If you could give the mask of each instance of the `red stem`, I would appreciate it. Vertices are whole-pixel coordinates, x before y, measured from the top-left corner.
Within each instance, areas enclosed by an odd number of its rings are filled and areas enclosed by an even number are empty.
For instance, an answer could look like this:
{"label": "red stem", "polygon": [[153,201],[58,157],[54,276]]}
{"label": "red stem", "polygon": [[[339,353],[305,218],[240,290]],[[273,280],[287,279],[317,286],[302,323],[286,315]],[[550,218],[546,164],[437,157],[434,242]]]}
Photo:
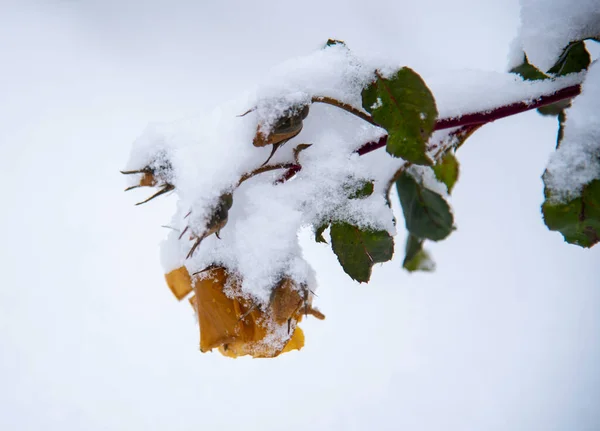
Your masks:
{"label": "red stem", "polygon": [[298,164],[295,164],[290,167],[275,183],[276,184],[282,183],[287,181],[297,174],[302,168],[302,166]]}
{"label": "red stem", "polygon": [[[457,127],[471,125],[483,124],[534,109],[577,96],[581,91],[580,85],[576,85],[564,88],[551,95],[545,95],[530,103],[522,101],[490,110],[490,111],[468,114],[455,118],[443,118],[438,120],[434,130],[440,130]],[[363,155],[385,146],[387,142],[387,135],[383,135],[378,141],[367,142],[355,151],[360,155]]]}
{"label": "red stem", "polygon": [[[499,119],[542,107],[562,100],[571,98],[580,94],[581,90],[580,85],[574,85],[562,89],[550,95],[544,95],[532,102],[528,102],[522,101],[492,109],[488,111],[469,114],[454,118],[443,118],[438,120],[435,126],[434,130],[440,130],[457,127],[479,125],[495,121]],[[387,134],[375,141],[369,142],[364,144],[354,152],[361,156],[371,152],[379,148],[385,147],[387,143]],[[295,165],[287,170],[276,182],[281,183],[288,180],[301,170],[301,165]]]}

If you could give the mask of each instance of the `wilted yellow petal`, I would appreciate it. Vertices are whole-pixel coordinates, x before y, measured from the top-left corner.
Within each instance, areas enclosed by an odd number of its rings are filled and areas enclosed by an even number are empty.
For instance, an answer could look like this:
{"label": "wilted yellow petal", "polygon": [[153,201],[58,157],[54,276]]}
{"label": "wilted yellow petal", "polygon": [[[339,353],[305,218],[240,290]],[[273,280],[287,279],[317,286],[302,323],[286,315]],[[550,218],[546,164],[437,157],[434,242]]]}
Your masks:
{"label": "wilted yellow petal", "polygon": [[288,342],[283,349],[281,353],[288,352],[294,350],[300,350],[304,345],[305,338],[302,329],[297,326],[291,338]]}
{"label": "wilted yellow petal", "polygon": [[200,349],[203,353],[225,344],[235,341],[240,331],[241,327],[238,315],[235,311],[234,301],[226,296],[223,290],[227,276],[226,272],[224,268],[214,268],[205,272],[202,279],[197,280],[194,287],[196,296],[198,318],[200,327]]}
{"label": "wilted yellow petal", "polygon": [[193,295],[189,297],[188,300],[190,304],[196,313],[197,307],[196,303],[196,299],[195,295]]}
{"label": "wilted yellow petal", "polygon": [[191,278],[187,269],[185,266],[183,266],[172,271],[165,275],[166,281],[170,289],[177,299],[181,300],[188,294],[192,291],[192,287]]}

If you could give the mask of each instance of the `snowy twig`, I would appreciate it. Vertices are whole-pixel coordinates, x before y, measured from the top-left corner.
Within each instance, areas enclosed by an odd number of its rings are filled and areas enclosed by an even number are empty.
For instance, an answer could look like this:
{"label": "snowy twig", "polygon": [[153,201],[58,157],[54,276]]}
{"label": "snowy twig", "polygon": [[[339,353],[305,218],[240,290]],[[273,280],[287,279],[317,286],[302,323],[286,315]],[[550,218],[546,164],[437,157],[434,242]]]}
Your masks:
{"label": "snowy twig", "polygon": [[[495,121],[499,119],[535,109],[577,96],[581,91],[580,85],[574,85],[562,89],[552,94],[542,96],[532,102],[522,101],[492,109],[484,112],[480,112],[469,114],[454,118],[443,118],[438,120],[434,130],[440,130],[457,127],[473,125],[479,125]],[[356,154],[363,155],[380,148],[385,147],[387,143],[387,135],[383,135],[379,140],[366,143],[356,150]]]}
{"label": "snowy twig", "polygon": [[580,85],[574,85],[559,90],[552,94],[542,96],[533,102],[521,101],[509,105],[503,106],[481,113],[466,114],[458,118],[442,119],[437,121],[435,130],[439,130],[468,125],[481,124],[491,122],[504,117],[510,116],[555,103],[559,101],[572,98],[580,94],[581,90]]}

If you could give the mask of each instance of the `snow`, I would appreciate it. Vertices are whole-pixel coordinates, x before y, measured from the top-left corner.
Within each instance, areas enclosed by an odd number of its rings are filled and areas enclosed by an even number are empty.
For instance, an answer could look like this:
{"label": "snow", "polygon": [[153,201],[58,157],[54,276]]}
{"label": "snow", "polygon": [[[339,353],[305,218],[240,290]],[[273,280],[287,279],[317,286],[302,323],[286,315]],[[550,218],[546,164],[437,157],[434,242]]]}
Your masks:
{"label": "snow", "polygon": [[421,166],[413,166],[409,168],[409,173],[415,178],[426,188],[434,192],[447,199],[449,198],[447,187],[444,183],[440,182],[435,176],[432,170]]}
{"label": "snow", "polygon": [[600,0],[521,0],[521,23],[519,33],[520,42],[531,63],[543,71],[549,70],[555,63],[566,46],[571,42],[600,36]]}
{"label": "snow", "polygon": [[518,66],[522,64],[524,59],[524,51],[520,37],[515,37],[510,44],[507,57],[507,62],[506,71],[509,71]]}
{"label": "snow", "polygon": [[[301,133],[279,150],[271,163],[281,162],[292,163],[291,150],[300,143],[314,144],[300,154],[301,170],[292,181],[282,184],[274,183],[285,171],[271,171],[257,176],[235,187],[241,177],[261,165],[272,148],[257,148],[251,144],[256,130],[268,135],[273,123],[284,115],[310,103],[315,96],[328,96],[361,109],[361,90],[372,80],[376,69],[392,70],[401,66],[372,63],[355,55],[343,45],[335,45],[288,61],[272,69],[262,83],[236,100],[221,104],[206,115],[166,125],[153,125],[135,142],[127,169],[142,169],[150,163],[171,166],[168,175],[179,199],[176,212],[169,225],[174,229],[163,245],[162,258],[165,273],[184,264],[192,274],[212,264],[222,264],[242,280],[242,292],[263,304],[269,300],[271,290],[282,276],[293,276],[295,281],[315,289],[313,272],[302,256],[296,233],[304,226],[317,225],[330,221],[346,221],[367,229],[384,229],[395,235],[393,214],[385,204],[383,189],[393,174],[404,162],[388,157],[382,149],[383,157],[360,157],[352,152],[364,143],[377,139],[383,131],[344,111],[330,105],[312,104]],[[512,74],[471,70],[434,76],[425,78],[436,99],[441,118],[451,118],[474,112],[481,112],[519,101],[531,101],[564,87],[580,83],[585,74],[574,74],[553,80],[530,82]],[[233,206],[219,239],[212,235],[204,239],[192,256],[187,258],[196,238],[185,234],[181,239],[176,233],[185,231],[201,236],[220,195],[233,191]],[[365,199],[347,199],[344,189],[360,180],[375,181],[377,192]],[[445,133],[436,133],[432,141],[448,146]],[[444,194],[445,187],[432,180],[432,187]],[[437,146],[431,154],[442,154]]]}
{"label": "snow", "polygon": [[573,102],[571,107],[566,110],[566,119],[563,139],[557,151],[551,156],[546,173],[544,177],[546,185],[549,189],[552,200],[556,202],[565,202],[580,196],[583,186],[595,179],[600,178],[600,64],[596,61],[590,67],[580,95]]}
{"label": "snow", "polygon": [[263,132],[267,133],[272,123],[276,120],[291,106],[300,106],[308,104],[313,96],[328,96],[349,104],[361,106],[360,91],[373,78],[374,70],[359,60],[348,48],[340,44],[335,44],[324,49],[318,50],[311,55],[291,59],[272,69],[258,92],[256,104],[258,113],[259,124],[264,125]]}

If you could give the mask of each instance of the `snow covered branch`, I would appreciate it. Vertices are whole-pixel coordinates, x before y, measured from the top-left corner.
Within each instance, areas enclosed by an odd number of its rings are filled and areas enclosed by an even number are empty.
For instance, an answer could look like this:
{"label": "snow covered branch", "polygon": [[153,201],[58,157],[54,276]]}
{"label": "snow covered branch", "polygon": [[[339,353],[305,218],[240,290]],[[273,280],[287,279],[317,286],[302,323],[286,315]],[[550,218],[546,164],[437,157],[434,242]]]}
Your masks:
{"label": "snow covered branch", "polygon": [[167,282],[179,300],[195,292],[191,301],[200,319],[202,351],[218,348],[226,356],[253,355],[267,358],[302,346],[305,340],[297,325],[304,316],[324,317],[312,305],[317,277],[302,254],[297,235],[302,227],[312,227],[317,243],[329,242],[343,270],[356,282],[369,282],[374,265],[393,259],[397,226],[390,204],[390,190],[397,190],[407,232],[403,267],[409,271],[430,271],[435,266],[423,244],[444,240],[456,229],[448,198],[460,174],[455,152],[479,127],[499,119],[540,108],[560,116],[559,148],[543,178],[546,184],[545,221],[551,229],[561,231],[566,240],[589,248],[600,240],[600,146],[598,119],[590,114],[598,104],[599,73],[581,41],[571,42],[549,71],[537,70],[521,52],[522,62],[509,73],[470,71],[423,77],[410,68],[370,62],[355,55],[340,41],[330,41],[324,49],[277,67],[258,89],[231,103],[225,103],[202,118],[171,125],[153,125],[136,142],[126,171],[133,179],[127,188],[156,187],[160,190],[144,202],[172,191],[178,195],[177,209],[170,224],[173,229],[161,247]]}

